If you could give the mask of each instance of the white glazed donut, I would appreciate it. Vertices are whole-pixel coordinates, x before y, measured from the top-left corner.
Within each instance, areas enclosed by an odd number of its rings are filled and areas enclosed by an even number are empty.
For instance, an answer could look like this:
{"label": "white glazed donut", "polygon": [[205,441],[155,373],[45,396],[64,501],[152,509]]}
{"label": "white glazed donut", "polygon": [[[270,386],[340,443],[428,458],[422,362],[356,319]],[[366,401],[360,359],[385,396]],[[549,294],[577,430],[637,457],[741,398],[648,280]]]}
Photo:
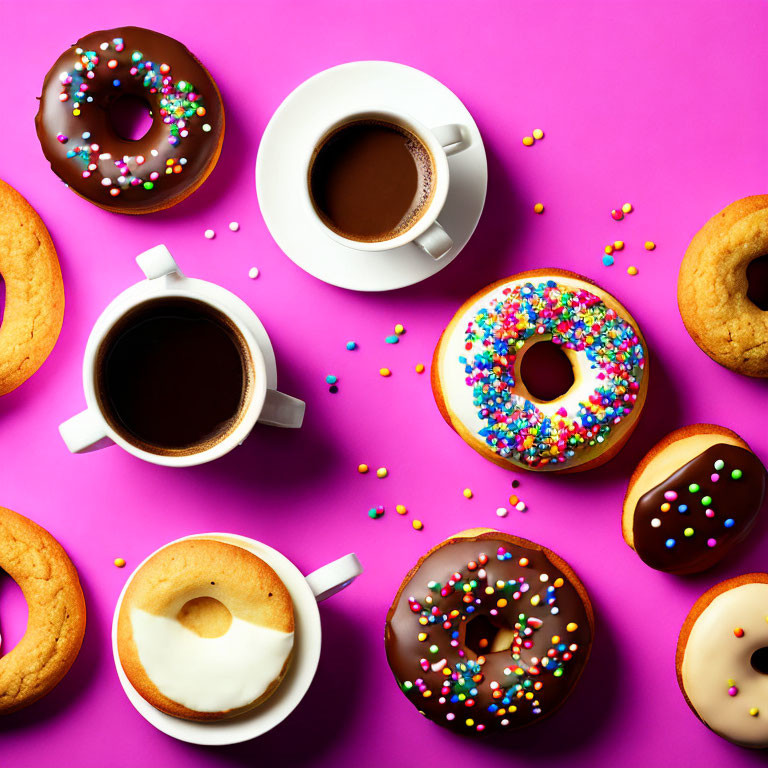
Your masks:
{"label": "white glazed donut", "polygon": [[294,639],[294,618],[291,598],[285,586],[270,566],[244,548],[209,539],[189,539],[167,546],[151,557],[134,575],[124,597],[118,617],[118,652],[125,674],[139,694],[159,710],[178,717],[195,720],[215,720],[236,715],[262,703],[277,689],[290,664]]}
{"label": "white glazed donut", "polygon": [[737,577],[718,584],[703,595],[695,604],[682,628],[678,642],[676,664],[679,685],[690,707],[707,726],[723,738],[746,747],[768,748],[768,574],[756,573]]}

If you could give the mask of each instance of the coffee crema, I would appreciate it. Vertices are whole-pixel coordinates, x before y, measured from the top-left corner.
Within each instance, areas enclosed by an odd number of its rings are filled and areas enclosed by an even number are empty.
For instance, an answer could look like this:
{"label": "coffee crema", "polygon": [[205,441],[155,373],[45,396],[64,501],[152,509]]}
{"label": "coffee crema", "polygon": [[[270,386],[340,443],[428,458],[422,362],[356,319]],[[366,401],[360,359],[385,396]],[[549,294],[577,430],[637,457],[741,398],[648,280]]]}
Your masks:
{"label": "coffee crema", "polygon": [[353,120],[334,129],[318,143],[309,166],[308,181],[311,200],[317,213],[326,226],[342,237],[362,242],[379,242],[392,239],[411,228],[426,211],[433,197],[436,173],[433,158],[422,141],[409,130],[395,123],[373,117]]}
{"label": "coffee crema", "polygon": [[251,396],[253,367],[246,343],[238,330],[226,316],[202,301],[180,297],[163,297],[143,302],[122,317],[106,336],[99,349],[96,368],[96,392],[102,410],[109,425],[126,440],[143,450],[162,455],[187,455],[203,451],[224,439],[239,423]]}

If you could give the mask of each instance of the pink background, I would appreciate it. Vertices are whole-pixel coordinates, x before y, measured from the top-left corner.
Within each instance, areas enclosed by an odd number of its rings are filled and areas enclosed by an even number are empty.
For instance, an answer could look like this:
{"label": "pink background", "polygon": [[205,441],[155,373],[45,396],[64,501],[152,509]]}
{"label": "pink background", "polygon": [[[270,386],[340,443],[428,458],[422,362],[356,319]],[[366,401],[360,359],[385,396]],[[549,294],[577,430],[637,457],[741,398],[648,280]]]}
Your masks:
{"label": "pink background", "polygon": [[[649,570],[621,540],[619,511],[628,475],[643,453],[667,431],[693,421],[716,421],[738,430],[767,461],[766,384],[722,370],[697,349],[680,322],[674,295],[678,265],[689,239],[711,214],[736,198],[766,191],[768,94],[764,80],[768,6],[759,0],[530,3],[392,0],[388,2],[198,2],[77,6],[0,0],[0,41],[5,77],[0,175],[27,196],[49,226],[61,258],[68,301],[63,331],[51,358],[31,381],[0,401],[0,503],[37,520],[59,538],[79,569],[88,605],[88,628],[82,652],[63,684],[37,705],[0,721],[0,763],[6,768],[47,764],[89,766],[231,766],[267,763],[313,766],[391,766],[504,760],[507,765],[758,765],[765,757],[723,742],[694,718],[679,692],[673,671],[678,629],[697,595],[723,578],[766,567],[767,516],[736,555],[706,574],[684,580]],[[488,199],[478,230],[461,256],[437,277],[396,293],[364,296],[327,286],[300,271],[275,246],[260,216],[252,177],[259,139],[272,112],[295,86],[321,69],[355,59],[390,59],[424,69],[454,90],[472,112],[485,139],[489,163]],[[315,683],[296,713],[256,742],[216,750],[179,743],[153,729],[133,710],[118,683],[109,646],[113,604],[130,569],[157,547],[180,536],[213,529],[247,534],[280,549],[306,572],[353,549],[367,570],[353,586],[321,607],[325,644]],[[450,431],[434,405],[427,375],[415,375],[416,362],[428,363],[439,333],[467,295],[500,276],[543,265],[570,268],[594,278],[625,302],[642,326],[654,356],[649,400],[638,430],[621,455],[602,469],[574,477],[522,476],[518,492],[531,508],[498,521],[494,509],[506,503],[513,475],[483,460]],[[382,636],[385,612],[404,574],[427,548],[463,527],[498,524],[500,528],[542,542],[569,560],[591,591],[600,621],[591,661],[571,700],[552,720],[502,741],[470,742],[424,721],[398,690],[386,665]],[[262,318],[276,345],[281,389],[308,401],[305,427],[296,433],[259,427],[243,447],[213,465],[176,471],[145,464],[114,448],[90,455],[68,455],[56,425],[82,408],[81,357],[90,327],[108,300],[140,277],[133,256],[160,241],[167,244],[188,274],[220,283],[243,297]],[[131,218],[106,213],[77,198],[54,178],[40,151],[32,123],[43,76],[60,52],[84,33],[124,23],[148,26],[180,38],[205,62],[222,89],[228,120],[222,157],[211,177],[190,199],[162,214]],[[5,578],[0,584],[0,608],[7,640],[17,639],[24,625],[18,592]],[[601,265],[602,248],[616,238],[628,243],[612,269]],[[360,461],[390,468],[387,480],[356,473]],[[637,210],[618,224],[609,211],[627,200]],[[394,348],[383,341],[398,321],[408,332]],[[532,149],[520,142],[535,126],[547,133]],[[331,396],[323,378],[330,372],[340,376],[340,393]],[[375,523],[365,513],[378,503],[388,511]],[[394,514],[395,503],[407,504],[409,516]],[[647,238],[659,244],[652,254],[641,248]],[[111,565],[117,555],[128,561],[125,571]],[[537,200],[547,207],[543,217],[531,212]],[[421,533],[409,526],[415,516],[425,522]],[[208,226],[218,231],[215,241],[202,238]],[[376,372],[384,364],[394,372],[388,380]],[[262,273],[254,282],[246,274],[255,264]],[[226,230],[230,220],[241,222],[240,233]]]}

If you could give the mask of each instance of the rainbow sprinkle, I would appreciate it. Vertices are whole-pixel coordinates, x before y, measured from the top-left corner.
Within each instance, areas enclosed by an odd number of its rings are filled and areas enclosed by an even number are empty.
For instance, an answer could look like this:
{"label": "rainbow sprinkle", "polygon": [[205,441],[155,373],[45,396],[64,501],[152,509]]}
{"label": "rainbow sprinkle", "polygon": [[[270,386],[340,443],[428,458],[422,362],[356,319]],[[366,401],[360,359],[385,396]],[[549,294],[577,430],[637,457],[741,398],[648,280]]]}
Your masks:
{"label": "rainbow sprinkle", "polygon": [[[458,358],[465,368],[467,385],[473,388],[473,400],[479,419],[486,425],[478,431],[488,446],[501,456],[532,467],[569,462],[583,446],[593,446],[606,440],[612,428],[630,413],[635,403],[645,364],[645,351],[634,328],[598,297],[585,289],[568,289],[550,280],[535,284],[530,282],[502,289],[503,298],[492,297],[488,306],[480,309],[469,323],[465,335],[465,348],[469,354]],[[516,355],[527,339],[539,336],[585,355],[600,382],[585,402],[579,402],[574,413],[562,407],[553,415],[545,415],[539,407],[515,392],[514,368]]]}

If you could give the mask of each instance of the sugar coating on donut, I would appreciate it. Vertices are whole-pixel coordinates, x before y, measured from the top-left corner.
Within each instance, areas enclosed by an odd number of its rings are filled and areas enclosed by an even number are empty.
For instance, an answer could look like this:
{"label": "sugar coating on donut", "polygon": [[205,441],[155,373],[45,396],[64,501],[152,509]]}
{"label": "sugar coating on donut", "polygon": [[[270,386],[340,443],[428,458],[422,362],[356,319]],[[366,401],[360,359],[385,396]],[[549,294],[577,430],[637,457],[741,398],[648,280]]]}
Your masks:
{"label": "sugar coating on donut", "polygon": [[625,539],[645,563],[656,569],[674,573],[692,573],[711,567],[750,532],[761,507],[765,490],[765,470],[759,459],[735,433],[715,425],[699,424],[683,428],[668,435],[648,453],[631,478],[625,499],[622,527]]}
{"label": "sugar coating on donut", "polygon": [[275,572],[264,561],[241,547],[211,539],[193,539],[172,544],[157,553],[134,575],[122,603],[118,623],[118,650],[124,670],[137,691],[158,710],[189,719],[217,719],[240,713],[264,701],[276,689],[290,662],[294,639],[294,620],[290,594]]}
{"label": "sugar coating on donut", "polygon": [[768,655],[768,582],[768,574],[751,574],[731,580],[714,588],[699,599],[684,627],[678,650],[678,679],[686,699],[701,720],[720,736],[741,745],[756,748],[768,748],[768,667],[765,660]]}
{"label": "sugar coating on donut", "polygon": [[590,653],[593,629],[592,611],[586,591],[568,565],[553,553],[526,540],[489,530],[477,529],[458,534],[429,552],[406,577],[388,614],[385,637],[388,662],[402,691],[420,712],[444,727],[472,734],[517,729],[551,714],[565,699],[577,681]]}
{"label": "sugar coating on donut", "polygon": [[[563,469],[583,463],[608,450],[613,442],[627,434],[627,422],[636,406],[645,375],[647,353],[641,336],[632,322],[594,292],[595,285],[555,272],[550,278],[545,274],[511,278],[481,293],[461,309],[439,347],[438,386],[453,425],[459,425],[462,435],[513,465],[531,469]],[[573,365],[575,382],[566,393],[546,403],[531,396],[520,379],[520,359],[539,340],[551,340],[562,348]]]}

